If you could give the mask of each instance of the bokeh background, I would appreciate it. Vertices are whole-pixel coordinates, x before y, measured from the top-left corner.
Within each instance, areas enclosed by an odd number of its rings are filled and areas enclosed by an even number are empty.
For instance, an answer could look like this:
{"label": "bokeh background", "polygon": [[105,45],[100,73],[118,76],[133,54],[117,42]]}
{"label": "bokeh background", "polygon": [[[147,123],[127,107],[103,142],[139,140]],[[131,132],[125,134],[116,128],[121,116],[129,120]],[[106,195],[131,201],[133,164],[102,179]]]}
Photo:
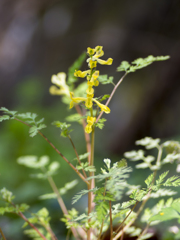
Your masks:
{"label": "bokeh background", "polygon": [[[41,118],[45,116],[45,122],[48,127],[44,132],[69,160],[74,158],[74,153],[69,150],[69,144],[66,139],[62,139],[57,131],[50,123],[54,120],[63,121],[67,113],[67,107],[61,103],[61,98],[49,95],[50,80],[52,75],[62,71],[66,72],[73,63],[87,47],[103,46],[105,53],[104,60],[111,56],[114,60],[112,66],[101,66],[101,74],[107,74],[114,77],[115,83],[123,74],[115,72],[121,61],[126,60],[130,62],[139,57],[146,57],[151,54],[155,56],[170,55],[170,60],[163,62],[156,62],[146,68],[129,75],[121,85],[110,104],[111,114],[107,116],[107,122],[103,131],[97,130],[96,137],[96,165],[101,167],[103,158],[111,158],[113,162],[118,160],[123,156],[123,152],[135,148],[134,141],[147,136],[156,138],[180,140],[180,85],[179,81],[180,71],[180,0],[165,0],[161,1],[153,0],[128,0],[124,1],[112,0],[68,0],[64,1],[56,0],[0,0],[0,105],[21,112],[36,112]],[[29,138],[28,133],[28,128],[15,121],[0,123],[0,187],[5,187],[14,192],[17,203],[26,202],[33,206],[30,210],[34,212],[45,205],[53,216],[52,225],[59,239],[64,239],[66,231],[59,220],[62,215],[55,200],[41,202],[37,196],[52,191],[46,181],[32,179],[28,176],[32,171],[15,163],[18,157],[24,155],[49,155],[52,161],[56,160],[61,162],[60,175],[54,177],[59,188],[67,182],[77,178],[72,171],[41,137]],[[22,221],[11,215],[0,217],[0,225],[8,239],[26,239],[21,230]],[[83,134],[80,125],[74,123],[72,137],[80,154],[86,151],[83,142]],[[79,183],[77,189],[64,196],[67,207],[71,208],[71,197],[84,185]],[[96,92],[97,96],[111,91],[112,87],[101,85]],[[143,177],[135,172],[132,176],[134,182],[138,184],[142,181]],[[77,207],[80,211],[86,204],[84,198]],[[175,171],[175,166],[172,166],[172,171]]]}

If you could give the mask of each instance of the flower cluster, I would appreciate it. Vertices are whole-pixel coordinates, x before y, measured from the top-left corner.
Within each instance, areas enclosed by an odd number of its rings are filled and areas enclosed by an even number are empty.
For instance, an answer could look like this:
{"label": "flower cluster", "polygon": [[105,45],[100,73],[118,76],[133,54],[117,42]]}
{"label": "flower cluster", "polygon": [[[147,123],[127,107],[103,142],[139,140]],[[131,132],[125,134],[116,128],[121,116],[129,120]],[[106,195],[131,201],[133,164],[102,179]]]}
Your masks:
{"label": "flower cluster", "polygon": [[[91,109],[93,105],[93,101],[94,102],[98,105],[100,109],[106,113],[110,113],[110,109],[105,105],[100,103],[100,102],[93,98],[94,96],[94,88],[92,87],[95,87],[99,85],[98,76],[99,78],[99,71],[96,70],[97,63],[104,65],[111,65],[113,60],[112,58],[107,59],[106,61],[98,58],[104,55],[104,53],[102,49],[104,47],[100,46],[98,46],[93,49],[91,48],[87,48],[87,53],[89,56],[88,60],[87,58],[88,65],[90,69],[85,71],[75,71],[74,76],[82,78],[86,77],[87,79],[87,83],[88,87],[86,91],[86,98],[82,97],[74,97],[72,91],[70,94],[71,100],[70,104],[70,108],[74,107],[74,103],[79,103],[83,101],[85,102],[85,106],[89,109]],[[85,130],[87,133],[91,133],[92,129],[92,126],[96,120],[93,116],[87,118],[87,123],[88,123]]]}
{"label": "flower cluster", "polygon": [[[94,87],[97,87],[99,84],[98,78],[99,76],[99,72],[96,68],[97,64],[98,63],[102,65],[111,65],[114,59],[110,58],[109,57],[106,61],[99,58],[104,55],[103,47],[102,46],[98,46],[93,49],[88,47],[87,49],[87,53],[89,57],[87,60],[88,65],[90,69],[85,71],[75,70],[74,76],[82,78],[87,78],[87,84],[88,86],[86,90],[86,97],[74,97],[74,93],[70,92],[69,87],[66,83],[66,74],[63,72],[58,73],[57,75],[53,75],[51,79],[51,83],[56,84],[51,86],[49,90],[52,95],[64,95],[68,96],[71,100],[70,104],[70,108],[71,108],[76,104],[80,103],[81,102],[85,102],[85,105],[87,108],[92,110],[93,104],[93,102],[97,104],[97,105],[101,110],[102,111],[106,113],[110,113],[110,110],[106,105],[102,104],[94,98]],[[96,118],[92,116],[90,117],[91,116],[87,117],[87,125],[85,130],[87,133],[91,133],[93,124],[95,123],[96,119]]]}

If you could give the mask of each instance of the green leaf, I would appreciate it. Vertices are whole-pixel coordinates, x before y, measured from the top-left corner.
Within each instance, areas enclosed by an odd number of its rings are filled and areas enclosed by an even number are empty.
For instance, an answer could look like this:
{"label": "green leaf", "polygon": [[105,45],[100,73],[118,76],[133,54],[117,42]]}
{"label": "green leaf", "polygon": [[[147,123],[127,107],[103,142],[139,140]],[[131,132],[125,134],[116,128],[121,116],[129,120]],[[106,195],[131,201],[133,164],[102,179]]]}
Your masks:
{"label": "green leaf", "polygon": [[10,116],[8,115],[2,115],[4,116],[0,116],[0,122],[4,121],[5,120],[9,120],[10,118]]}
{"label": "green leaf", "polygon": [[33,126],[31,127],[30,127],[29,131],[30,137],[34,137],[36,134],[37,136],[38,130],[37,126]]}
{"label": "green leaf", "polygon": [[151,222],[152,221],[157,221],[155,220],[161,221],[165,221],[170,220],[176,218],[180,218],[180,216],[176,210],[171,207],[166,207],[168,208],[163,208],[159,213],[151,217],[150,217],[149,221]]}
{"label": "green leaf", "polygon": [[82,123],[82,119],[80,114],[76,113],[71,115],[70,115],[65,118],[67,120],[65,121],[73,122],[77,122]]}
{"label": "green leaf", "polygon": [[67,129],[71,126],[71,124],[67,124],[66,122],[55,121],[51,124],[54,125],[57,127],[61,129],[61,136],[64,137],[68,137],[69,133],[73,130],[69,129],[71,130]]}
{"label": "green leaf", "polygon": [[162,185],[167,186],[174,186],[175,187],[180,186],[180,177],[178,176],[173,176],[169,178],[168,178],[164,184]]}
{"label": "green leaf", "polygon": [[165,172],[160,175],[158,180],[156,180],[156,184],[158,185],[162,183],[169,172],[170,171],[167,171]]}
{"label": "green leaf", "polygon": [[144,162],[144,163],[137,164],[136,167],[138,169],[142,168],[143,169],[150,167],[149,166],[149,164]]}
{"label": "green leaf", "polygon": [[1,106],[0,111],[2,111],[7,114],[11,116],[12,117],[14,117],[16,115],[17,111],[11,111],[4,107],[2,107]]}
{"label": "green leaf", "polygon": [[113,77],[109,77],[108,79],[108,75],[101,75],[98,77],[98,81],[102,84],[113,84]]}
{"label": "green leaf", "polygon": [[[88,157],[90,153],[88,152],[86,153],[85,153],[81,155],[79,155],[79,159],[82,160],[87,159],[87,157]],[[74,158],[74,160],[79,160],[76,158]]]}
{"label": "green leaf", "polygon": [[96,124],[95,122],[95,126],[99,128],[99,129],[103,129],[104,125],[104,122],[108,121],[104,118],[103,118],[99,119],[99,120]]}
{"label": "green leaf", "polygon": [[105,100],[111,96],[109,94],[105,94],[104,96],[97,100],[100,102],[104,101]]}
{"label": "green leaf", "polygon": [[23,156],[17,159],[18,164],[20,164],[30,168],[41,168],[45,166],[49,163],[49,157],[47,156],[42,156],[39,160],[38,162],[38,157],[36,156],[29,155],[31,156]]}
{"label": "green leaf", "polygon": [[145,182],[147,186],[147,188],[149,188],[153,180],[154,176],[153,172],[152,174],[148,176],[148,177],[145,181]]}
{"label": "green leaf", "polygon": [[136,145],[141,145],[146,147],[146,149],[151,149],[159,146],[160,139],[159,138],[155,139],[154,139],[150,137],[146,137],[140,140],[136,141]]}
{"label": "green leaf", "polygon": [[127,72],[130,66],[130,64],[126,61],[122,61],[120,65],[117,69],[118,72],[124,71]]}

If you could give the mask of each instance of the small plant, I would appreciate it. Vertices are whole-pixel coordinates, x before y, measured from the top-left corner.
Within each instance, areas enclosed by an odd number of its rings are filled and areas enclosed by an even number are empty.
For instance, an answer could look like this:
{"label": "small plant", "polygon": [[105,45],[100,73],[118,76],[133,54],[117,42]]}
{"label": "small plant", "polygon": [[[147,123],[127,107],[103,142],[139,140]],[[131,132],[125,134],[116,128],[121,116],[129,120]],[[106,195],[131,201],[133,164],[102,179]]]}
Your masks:
{"label": "small plant", "polygon": [[[49,90],[52,95],[62,95],[62,101],[69,106],[76,109],[77,113],[67,117],[66,120],[70,122],[75,121],[80,123],[84,132],[86,147],[86,153],[80,154],[77,151],[71,135],[71,124],[65,122],[55,121],[51,124],[60,129],[62,137],[68,138],[76,155],[76,164],[72,164],[54,145],[42,132],[46,126],[43,119],[37,119],[37,114],[33,113],[19,113],[16,111],[11,111],[4,107],[0,109],[3,114],[0,118],[0,121],[11,120],[16,120],[28,126],[30,138],[40,134],[60,156],[86,185],[87,187],[75,195],[72,199],[72,204],[76,203],[83,195],[88,194],[87,210],[80,214],[75,208],[68,210],[66,207],[62,195],[77,185],[77,179],[60,188],[55,183],[53,179],[53,175],[58,173],[60,164],[57,162],[50,162],[49,156],[43,156],[39,159],[35,156],[25,156],[18,158],[17,163],[29,168],[40,169],[39,173],[32,176],[47,180],[52,188],[53,193],[41,195],[40,199],[47,199],[56,198],[62,211],[65,216],[61,219],[65,224],[67,229],[69,229],[75,239],[90,240],[99,240],[104,238],[108,230],[110,230],[110,240],[122,239],[125,233],[131,236],[136,236],[137,240],[150,238],[153,234],[148,232],[149,226],[158,224],[163,221],[175,219],[180,223],[180,199],[173,199],[171,196],[176,194],[173,187],[180,187],[180,180],[179,176],[171,176],[168,171],[160,173],[162,165],[180,161],[180,143],[173,141],[168,141],[161,143],[159,139],[153,139],[149,137],[136,141],[136,144],[141,146],[147,150],[157,149],[157,156],[147,155],[145,150],[131,151],[124,154],[125,159],[112,163],[110,159],[104,159],[104,165],[97,175],[94,163],[96,159],[94,155],[95,133],[96,128],[103,129],[106,119],[102,117],[103,113],[110,114],[109,104],[117,89],[127,75],[151,64],[156,61],[168,60],[169,56],[140,58],[130,63],[123,61],[117,69],[118,72],[125,72],[117,83],[113,83],[113,77],[105,75],[100,75],[98,68],[98,64],[105,65],[112,65],[113,59],[102,60],[101,58],[104,54],[102,46],[98,46],[93,49],[88,47],[87,52],[88,57],[87,59],[88,69],[84,71],[79,70],[87,55],[83,53],[70,68],[67,77],[65,73],[61,72],[51,78],[52,85]],[[50,225],[50,218],[48,210],[45,208],[40,209],[37,213],[28,218],[25,215],[29,206],[23,203],[19,204],[15,204],[13,193],[4,188],[0,190],[1,201],[3,203],[0,208],[0,214],[13,213],[22,218],[25,222],[23,227],[32,227],[24,231],[29,237],[35,240],[39,239],[54,240],[58,239],[55,235]],[[138,161],[136,168],[142,169],[149,168],[151,174],[147,177],[142,185],[135,186],[128,183],[128,179],[132,171],[132,167],[129,167],[126,159],[133,161]],[[113,87],[111,94],[99,97],[94,97],[95,89],[100,84],[111,84]],[[146,203],[152,198],[160,198],[152,208],[146,208]],[[146,225],[143,230],[136,227],[135,222],[137,219]],[[78,78],[86,78],[85,81],[77,86]],[[128,195],[129,200],[125,202],[121,200],[124,195]],[[2,239],[6,239],[1,228],[0,228]],[[179,239],[180,235],[180,231],[173,237]],[[119,226],[114,230],[113,225]],[[101,103],[106,100],[105,104]]]}

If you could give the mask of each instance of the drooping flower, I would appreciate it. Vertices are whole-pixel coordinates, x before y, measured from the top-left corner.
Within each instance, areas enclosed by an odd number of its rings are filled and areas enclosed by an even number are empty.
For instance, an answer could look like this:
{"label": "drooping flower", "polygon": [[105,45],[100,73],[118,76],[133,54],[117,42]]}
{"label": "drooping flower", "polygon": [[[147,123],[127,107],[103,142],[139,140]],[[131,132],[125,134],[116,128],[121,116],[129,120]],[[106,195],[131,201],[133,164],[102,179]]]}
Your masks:
{"label": "drooping flower", "polygon": [[70,97],[70,94],[69,87],[66,83],[66,74],[63,72],[61,72],[56,75],[52,75],[51,80],[52,83],[55,84],[50,87],[49,92],[53,95],[65,95],[69,97]]}

